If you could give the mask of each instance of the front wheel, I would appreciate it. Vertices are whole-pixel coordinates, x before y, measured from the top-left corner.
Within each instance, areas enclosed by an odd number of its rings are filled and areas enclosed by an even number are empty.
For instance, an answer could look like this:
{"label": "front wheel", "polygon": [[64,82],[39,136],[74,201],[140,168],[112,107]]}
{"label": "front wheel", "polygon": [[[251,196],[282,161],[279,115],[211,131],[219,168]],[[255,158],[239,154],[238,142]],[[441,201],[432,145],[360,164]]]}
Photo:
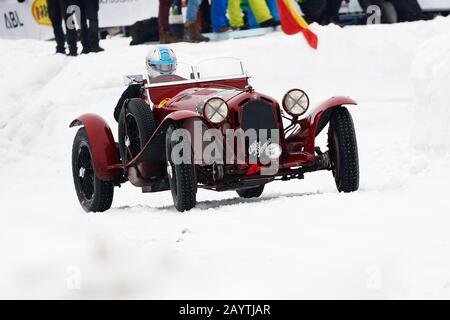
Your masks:
{"label": "front wheel", "polygon": [[81,128],[77,133],[74,140],[72,152],[72,167],[74,183],[78,199],[83,209],[87,212],[103,212],[107,210],[111,207],[113,198],[114,188],[113,182],[100,180],[96,175],[93,163],[91,148],[85,128]]}
{"label": "front wheel", "polygon": [[[196,206],[196,200],[197,184],[195,168],[192,155],[191,146],[186,137],[183,137],[181,141],[174,139],[173,134],[176,128],[174,125],[170,125],[166,132],[166,148],[167,174],[175,208],[181,212],[188,211]],[[185,152],[189,153],[187,157],[183,157]],[[180,159],[184,159],[184,161],[180,163]]]}
{"label": "front wheel", "polygon": [[328,134],[328,144],[330,155],[331,167],[338,191],[348,193],[358,190],[359,186],[359,165],[357,141],[353,121],[349,111],[344,107],[339,107],[334,110],[332,114]]}

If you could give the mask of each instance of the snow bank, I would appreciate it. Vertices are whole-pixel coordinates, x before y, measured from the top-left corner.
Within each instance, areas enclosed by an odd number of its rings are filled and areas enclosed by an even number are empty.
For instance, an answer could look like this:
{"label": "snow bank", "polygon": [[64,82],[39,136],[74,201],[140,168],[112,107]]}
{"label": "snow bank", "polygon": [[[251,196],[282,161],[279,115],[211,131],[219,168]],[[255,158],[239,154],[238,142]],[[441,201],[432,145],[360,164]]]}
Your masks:
{"label": "snow bank", "polygon": [[[239,56],[253,76],[251,82],[256,89],[280,99],[286,90],[297,86],[308,91],[313,106],[332,95],[351,95],[360,105],[350,108],[356,127],[360,155],[361,191],[346,196],[337,192],[330,172],[307,174],[305,181],[275,182],[267,186],[262,198],[247,200],[238,198],[235,192],[218,193],[199,190],[197,207],[187,214],[179,214],[173,207],[170,192],[144,194],[127,184],[116,190],[112,209],[104,214],[84,214],[77,201],[71,177],[71,146],[76,130],[67,128],[72,119],[85,112],[96,112],[105,118],[117,132],[112,110],[123,90],[122,75],[142,72],[143,59],[150,45],[129,47],[129,39],[118,38],[101,41],[106,52],[73,58],[53,55],[54,43],[34,41],[0,41],[0,254],[0,298],[197,298],[272,299],[287,298],[450,298],[449,279],[450,213],[450,166],[429,166],[411,176],[411,168],[418,160],[408,144],[413,126],[414,84],[425,82],[419,88],[428,110],[437,110],[440,116],[449,114],[442,101],[449,82],[447,40],[439,40],[415,62],[415,81],[411,76],[411,64],[419,49],[433,35],[444,35],[450,28],[450,17],[431,21],[391,25],[344,27],[312,25],[320,38],[319,51],[310,50],[301,35],[289,36],[277,32],[264,37],[197,44],[180,43],[172,45],[181,61],[192,63],[216,56]],[[441,137],[445,130],[442,119],[433,119],[434,126],[420,131]],[[79,274],[80,289],[69,288]]]}
{"label": "snow bank", "polygon": [[433,37],[433,38],[426,42],[416,56],[413,61],[412,73],[417,101],[415,108],[415,124],[412,136],[413,144],[418,151],[426,151],[436,154],[445,154],[450,152],[450,31],[449,33]]}

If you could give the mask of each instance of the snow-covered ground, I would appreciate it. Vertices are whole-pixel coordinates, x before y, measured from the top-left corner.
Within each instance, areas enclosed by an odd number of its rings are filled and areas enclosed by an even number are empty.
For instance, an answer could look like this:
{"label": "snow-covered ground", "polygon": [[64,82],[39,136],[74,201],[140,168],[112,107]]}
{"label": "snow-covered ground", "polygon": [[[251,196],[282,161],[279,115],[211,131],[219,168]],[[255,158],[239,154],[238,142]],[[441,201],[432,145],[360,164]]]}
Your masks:
{"label": "snow-covered ground", "polygon": [[308,48],[301,36],[286,36],[277,32],[264,37],[211,43],[172,45],[180,60],[193,63],[214,56],[236,56],[242,58],[253,77],[252,84],[256,89],[280,99],[286,90],[297,86],[309,92],[313,105],[333,95],[350,95],[361,104],[351,108],[357,131],[360,156],[361,190],[352,194],[338,194],[330,172],[309,174],[304,181],[277,182],[269,185],[260,200],[242,200],[233,192],[219,193],[199,190],[197,208],[186,214],[180,214],[173,207],[170,193],[144,194],[128,185],[116,190],[113,208],[105,214],[85,214],[78,204],[72,183],[70,160],[72,140],[76,130],[67,128],[73,118],[85,112],[97,112],[113,124],[112,110],[122,90],[122,75],[141,72],[149,45],[128,47],[129,39],[119,38],[103,41],[104,53],[72,58],[53,55],[54,43],[34,41],[0,41],[0,294],[0,298],[354,298],[450,298],[450,106],[447,99],[450,88],[450,18],[440,18],[433,21],[391,25],[346,28],[313,26],[321,41],[318,52]]}

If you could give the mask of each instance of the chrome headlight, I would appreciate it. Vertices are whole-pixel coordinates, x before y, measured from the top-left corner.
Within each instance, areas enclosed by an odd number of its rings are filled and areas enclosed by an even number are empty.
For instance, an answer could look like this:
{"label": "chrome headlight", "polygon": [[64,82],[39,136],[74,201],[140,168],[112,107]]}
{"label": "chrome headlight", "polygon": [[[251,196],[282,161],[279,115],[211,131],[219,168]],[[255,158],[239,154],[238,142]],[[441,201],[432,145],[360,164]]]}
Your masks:
{"label": "chrome headlight", "polygon": [[308,110],[309,106],[309,98],[305,92],[299,89],[292,89],[286,93],[283,99],[283,106],[286,112],[293,116],[299,116],[304,114]]}
{"label": "chrome headlight", "polygon": [[205,103],[203,111],[205,117],[211,122],[215,124],[218,124],[222,122],[227,118],[228,114],[228,106],[224,100],[220,98],[212,98]]}

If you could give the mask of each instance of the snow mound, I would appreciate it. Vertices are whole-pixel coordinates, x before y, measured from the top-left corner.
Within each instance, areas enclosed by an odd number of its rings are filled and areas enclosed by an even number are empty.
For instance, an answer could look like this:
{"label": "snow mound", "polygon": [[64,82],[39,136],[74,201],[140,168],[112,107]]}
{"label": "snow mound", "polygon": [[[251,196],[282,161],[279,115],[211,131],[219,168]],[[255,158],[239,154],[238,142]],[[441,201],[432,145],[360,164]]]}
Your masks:
{"label": "snow mound", "polygon": [[413,61],[412,73],[417,101],[415,107],[415,124],[412,138],[414,147],[419,151],[428,151],[437,154],[446,154],[450,153],[450,104],[449,100],[450,86],[450,33],[436,36],[429,40],[419,51]]}
{"label": "snow mound", "polygon": [[[170,191],[145,195],[128,183],[116,189],[112,209],[104,214],[85,214],[78,202],[72,182],[71,149],[76,129],[68,129],[69,123],[80,114],[93,112],[105,117],[117,137],[117,127],[112,111],[123,89],[122,75],[142,72],[144,58],[151,45],[129,46],[130,38],[102,39],[103,53],[72,57],[54,56],[54,42],[0,40],[0,254],[0,298],[73,298],[218,299],[325,299],[450,298],[449,270],[450,224],[450,161],[437,166],[414,153],[409,142],[414,124],[415,87],[418,95],[417,135],[448,147],[448,112],[444,98],[450,82],[448,37],[444,36],[429,41],[431,36],[445,35],[450,29],[450,17],[423,22],[339,28],[335,26],[311,26],[320,38],[318,51],[310,49],[301,35],[288,37],[278,31],[262,37],[196,44],[178,43],[172,46],[181,62],[192,63],[218,56],[238,56],[254,78],[250,79],[254,88],[280,100],[288,89],[299,87],[307,91],[313,107],[333,95],[349,95],[360,104],[349,108],[355,123],[360,157],[361,190],[351,194],[338,194],[331,172],[325,171],[306,175],[303,181],[276,182],[268,184],[262,198],[241,200],[234,192],[217,193],[205,190],[198,191],[198,206],[187,214],[180,214],[174,209]],[[326,151],[326,133],[319,136],[319,145]]]}

